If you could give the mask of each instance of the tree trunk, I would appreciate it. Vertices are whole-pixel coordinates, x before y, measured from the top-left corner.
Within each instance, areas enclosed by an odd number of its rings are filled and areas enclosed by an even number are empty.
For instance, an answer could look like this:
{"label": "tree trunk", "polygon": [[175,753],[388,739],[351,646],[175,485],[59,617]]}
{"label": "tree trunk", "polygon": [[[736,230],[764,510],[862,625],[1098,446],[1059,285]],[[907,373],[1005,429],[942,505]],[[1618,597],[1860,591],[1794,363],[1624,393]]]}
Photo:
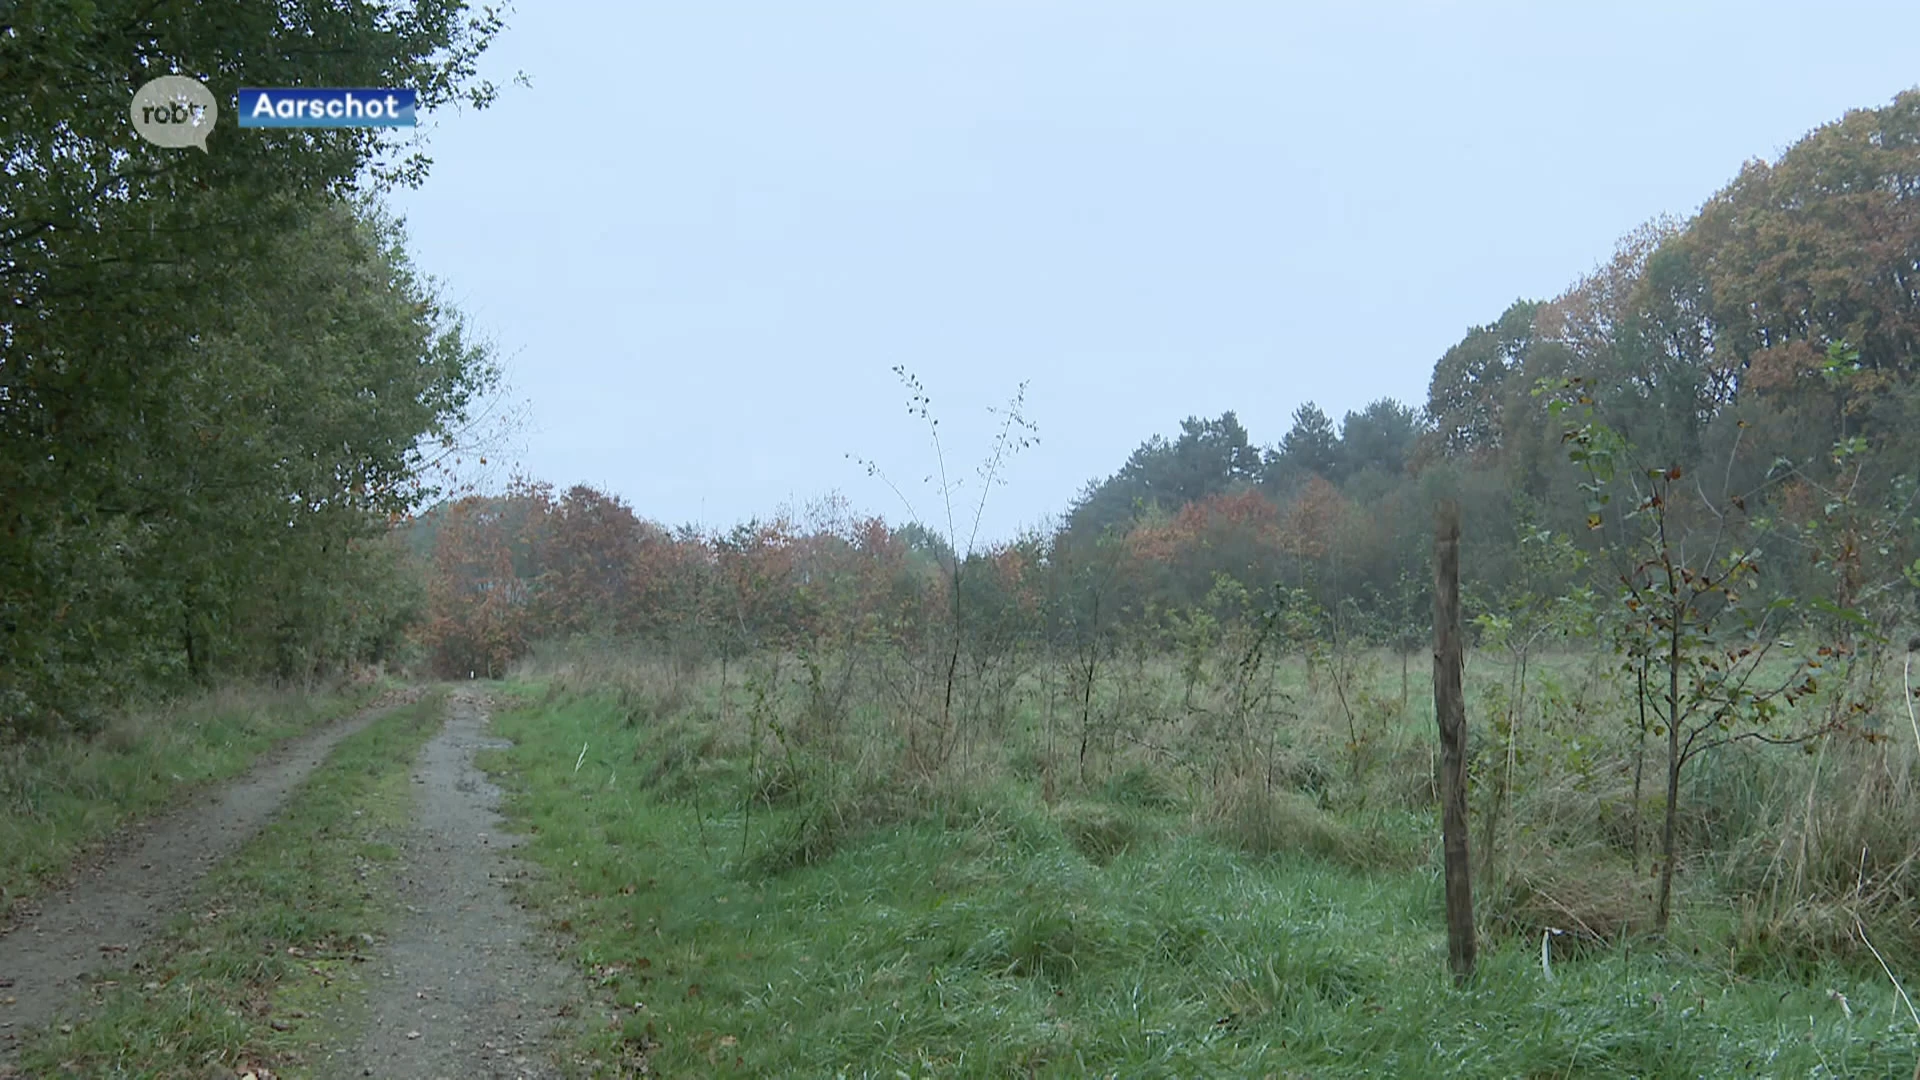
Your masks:
{"label": "tree trunk", "polygon": [[1667,790],[1662,839],[1662,861],[1655,918],[1655,932],[1664,936],[1669,927],[1671,892],[1677,844],[1677,807],[1682,763],[1679,726],[1681,718],[1678,690],[1680,671],[1681,615],[1676,611],[1672,615],[1667,662],[1669,689],[1667,724],[1668,750]]}
{"label": "tree trunk", "polygon": [[1457,984],[1463,984],[1474,972],[1477,945],[1472,905],[1465,774],[1465,716],[1463,686],[1463,640],[1459,599],[1459,510],[1456,502],[1443,500],[1436,513],[1434,619],[1434,696],[1441,751],[1441,793],[1445,888],[1450,967]]}
{"label": "tree trunk", "polygon": [[202,666],[198,655],[190,616],[183,616],[181,633],[189,677],[194,683],[202,682]]}
{"label": "tree trunk", "polygon": [[953,717],[953,700],[960,653],[959,631],[956,627],[946,668],[941,729],[937,734],[937,764],[943,766],[957,738]]}
{"label": "tree trunk", "polygon": [[1644,657],[1636,673],[1636,694],[1638,709],[1638,724],[1630,823],[1630,840],[1633,867],[1636,877],[1639,870],[1642,851],[1641,830],[1643,780],[1646,751],[1645,744],[1648,727],[1646,707],[1646,663]]}
{"label": "tree trunk", "polygon": [[1087,783],[1087,767],[1091,733],[1091,700],[1098,662],[1097,646],[1089,646],[1084,667],[1081,690],[1082,694],[1078,759],[1080,781],[1083,786]]}

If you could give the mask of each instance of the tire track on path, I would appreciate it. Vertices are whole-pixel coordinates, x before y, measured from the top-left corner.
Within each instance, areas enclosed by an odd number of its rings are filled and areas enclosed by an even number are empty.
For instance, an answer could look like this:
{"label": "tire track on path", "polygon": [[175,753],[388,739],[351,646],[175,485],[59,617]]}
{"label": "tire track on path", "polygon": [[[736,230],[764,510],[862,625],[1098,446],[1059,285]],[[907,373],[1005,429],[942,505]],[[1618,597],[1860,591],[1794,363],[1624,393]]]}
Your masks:
{"label": "tire track on path", "polygon": [[62,1004],[78,995],[88,976],[104,967],[121,965],[182,908],[208,870],[252,839],[341,740],[361,730],[387,712],[417,700],[423,691],[413,688],[389,694],[344,720],[298,737],[269,752],[246,773],[187,804],[120,833],[108,843],[106,854],[78,871],[67,884],[35,902],[0,939],[0,1063],[11,1057],[24,1031],[50,1021]]}
{"label": "tire track on path", "polygon": [[367,976],[369,1024],[357,1048],[335,1052],[348,1068],[329,1074],[413,1080],[543,1080],[564,1075],[556,1063],[555,1024],[572,999],[569,969],[545,942],[529,915],[512,902],[505,882],[525,871],[511,850],[521,838],[500,830],[499,791],[473,762],[476,750],[511,745],[486,737],[486,702],[482,693],[462,688],[451,696],[447,726],[423,750],[415,768],[416,813],[414,833],[402,843],[400,895],[412,914],[390,939],[376,971]]}

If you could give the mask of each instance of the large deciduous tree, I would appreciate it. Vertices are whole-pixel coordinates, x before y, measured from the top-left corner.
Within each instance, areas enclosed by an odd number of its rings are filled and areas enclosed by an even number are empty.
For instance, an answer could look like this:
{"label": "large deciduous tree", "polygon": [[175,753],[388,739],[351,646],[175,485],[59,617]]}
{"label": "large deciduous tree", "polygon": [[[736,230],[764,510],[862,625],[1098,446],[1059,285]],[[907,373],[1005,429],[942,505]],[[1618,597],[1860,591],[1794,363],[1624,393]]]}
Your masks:
{"label": "large deciduous tree", "polygon": [[1522,370],[1533,335],[1533,322],[1538,303],[1517,300],[1492,324],[1473,328],[1437,362],[1430,382],[1427,410],[1440,448],[1449,455],[1484,456],[1500,450],[1505,434],[1510,378]]}

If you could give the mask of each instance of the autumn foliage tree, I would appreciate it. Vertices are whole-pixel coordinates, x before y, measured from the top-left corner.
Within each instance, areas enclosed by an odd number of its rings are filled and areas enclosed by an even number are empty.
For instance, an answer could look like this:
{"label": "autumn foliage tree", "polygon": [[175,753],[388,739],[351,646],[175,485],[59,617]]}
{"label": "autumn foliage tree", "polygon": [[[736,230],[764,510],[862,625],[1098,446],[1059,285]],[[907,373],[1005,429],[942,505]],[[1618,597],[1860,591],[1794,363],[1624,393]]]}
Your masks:
{"label": "autumn foliage tree", "polygon": [[605,635],[634,634],[643,626],[648,544],[658,542],[658,529],[647,527],[624,501],[584,485],[574,485],[556,500],[542,495],[532,526],[535,538],[534,620],[543,635],[560,637],[593,631]]}
{"label": "autumn foliage tree", "polygon": [[479,675],[491,678],[502,676],[527,645],[529,588],[514,566],[512,548],[515,538],[508,526],[505,501],[471,496],[451,504],[441,521],[429,581],[429,616],[422,635],[435,669],[444,676],[461,677]]}

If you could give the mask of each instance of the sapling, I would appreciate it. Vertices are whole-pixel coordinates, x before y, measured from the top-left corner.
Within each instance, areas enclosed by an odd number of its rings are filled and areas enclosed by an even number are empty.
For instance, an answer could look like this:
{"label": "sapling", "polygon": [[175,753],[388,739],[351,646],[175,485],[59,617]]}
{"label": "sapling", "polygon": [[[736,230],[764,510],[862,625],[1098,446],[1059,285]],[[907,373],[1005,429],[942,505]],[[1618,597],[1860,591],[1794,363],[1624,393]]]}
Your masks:
{"label": "sapling", "polygon": [[[1602,551],[1615,578],[1616,614],[1633,629],[1615,640],[1633,663],[1635,641],[1646,640],[1648,681],[1654,683],[1652,734],[1666,739],[1666,790],[1654,928],[1664,934],[1670,923],[1672,888],[1679,843],[1679,797],[1686,766],[1708,752],[1738,741],[1799,745],[1828,733],[1825,725],[1777,735],[1774,723],[1785,708],[1816,692],[1822,660],[1814,653],[1796,654],[1778,622],[1793,604],[1785,598],[1758,606],[1746,598],[1762,569],[1758,550],[1745,542],[1751,529],[1744,508],[1759,492],[1712,494],[1678,465],[1648,466],[1630,443],[1598,418],[1595,400],[1579,377],[1541,386],[1540,393],[1554,392],[1549,414],[1571,421],[1562,434],[1572,462],[1583,469],[1588,528],[1611,533]],[[1766,663],[1777,653],[1789,654],[1786,674],[1766,675]],[[1614,491],[1626,493],[1626,511],[1611,512]]]}

